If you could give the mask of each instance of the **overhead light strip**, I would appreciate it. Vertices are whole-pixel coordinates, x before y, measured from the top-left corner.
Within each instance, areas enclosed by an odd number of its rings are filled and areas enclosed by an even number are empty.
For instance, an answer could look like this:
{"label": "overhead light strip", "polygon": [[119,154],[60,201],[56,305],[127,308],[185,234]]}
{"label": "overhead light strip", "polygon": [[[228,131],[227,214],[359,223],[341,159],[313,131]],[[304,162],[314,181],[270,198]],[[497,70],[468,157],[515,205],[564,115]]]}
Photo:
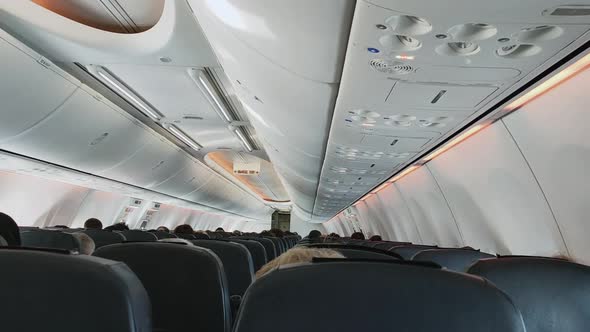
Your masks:
{"label": "overhead light strip", "polygon": [[235,133],[242,142],[244,146],[248,151],[248,152],[252,152],[253,150],[252,146],[248,141],[240,128],[236,128],[234,131]]}
{"label": "overhead light strip", "polygon": [[193,149],[199,151],[197,150],[203,149],[201,145],[197,143],[177,127],[174,125],[169,125],[167,129],[175,136],[180,140],[189,146]]}
{"label": "overhead light strip", "polygon": [[162,117],[159,112],[155,110],[134,93],[121,82],[106,70],[105,68],[96,66],[96,73],[100,80],[102,81],[112,88],[120,93],[120,95],[137,108],[141,113],[155,121],[159,121]]}
{"label": "overhead light strip", "polygon": [[214,87],[211,79],[208,73],[204,70],[193,70],[193,72],[197,71],[198,73],[195,81],[202,91],[212,102],[218,112],[226,122],[230,123],[234,120],[231,115],[227,107]]}

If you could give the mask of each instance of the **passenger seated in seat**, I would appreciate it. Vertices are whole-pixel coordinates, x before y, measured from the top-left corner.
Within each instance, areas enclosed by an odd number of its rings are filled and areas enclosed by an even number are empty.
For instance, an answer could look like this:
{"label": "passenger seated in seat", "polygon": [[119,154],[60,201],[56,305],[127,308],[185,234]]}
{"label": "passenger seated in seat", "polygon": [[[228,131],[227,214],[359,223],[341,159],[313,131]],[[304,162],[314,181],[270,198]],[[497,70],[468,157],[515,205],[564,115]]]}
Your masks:
{"label": "passenger seated in seat", "polygon": [[280,238],[282,238],[284,237],[284,233],[283,231],[279,229],[274,228],[269,231],[271,235],[272,236]]}
{"label": "passenger seated in seat", "polygon": [[332,249],[314,248],[293,248],[276,258],[259,269],[256,273],[256,278],[259,278],[277,268],[284,265],[299,263],[308,263],[312,261],[314,257],[317,258],[346,258],[342,254]]}
{"label": "passenger seated in seat", "polygon": [[21,246],[20,232],[18,226],[14,220],[9,216],[5,214],[0,212],[0,236],[2,236],[9,246]]}
{"label": "passenger seated in seat", "polygon": [[177,226],[174,230],[174,233],[181,234],[193,234],[194,232],[193,227],[187,224]]}
{"label": "passenger seated in seat", "polygon": [[369,241],[373,241],[375,242],[382,241],[382,237],[379,235],[374,235],[370,237]]}
{"label": "passenger seated in seat", "polygon": [[78,241],[80,245],[80,247],[79,254],[86,255],[92,255],[95,249],[95,243],[92,238],[90,238],[87,234],[83,233],[72,233],[74,234],[70,234],[75,237]]}
{"label": "passenger seated in seat", "polygon": [[318,239],[320,238],[322,234],[317,230],[311,230],[307,237],[309,239]]}
{"label": "passenger seated in seat", "polygon": [[168,228],[164,226],[159,226],[156,230],[156,231],[170,233],[170,232],[169,228]]}
{"label": "passenger seated in seat", "polygon": [[222,227],[218,227],[215,231],[216,232],[223,232],[221,233],[225,232],[223,228]]}
{"label": "passenger seated in seat", "polygon": [[95,218],[91,218],[87,220],[86,220],[84,224],[84,228],[87,229],[96,229],[100,230],[103,229],[103,225],[101,221],[99,219]]}
{"label": "passenger seated in seat", "polygon": [[55,228],[64,229],[69,229],[69,227],[65,225],[55,225],[51,227]]}
{"label": "passenger seated in seat", "polygon": [[356,240],[365,240],[365,237],[363,233],[361,232],[355,232],[351,235],[351,239]]}

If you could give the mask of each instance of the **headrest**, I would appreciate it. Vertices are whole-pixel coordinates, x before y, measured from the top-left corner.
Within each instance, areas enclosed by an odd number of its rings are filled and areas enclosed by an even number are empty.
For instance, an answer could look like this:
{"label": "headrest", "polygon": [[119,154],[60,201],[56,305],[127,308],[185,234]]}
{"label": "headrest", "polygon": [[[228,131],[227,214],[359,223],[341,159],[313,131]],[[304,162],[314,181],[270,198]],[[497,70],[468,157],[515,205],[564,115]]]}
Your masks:
{"label": "headrest", "polygon": [[159,239],[175,238],[179,238],[177,236],[171,233],[162,231],[155,231],[151,233],[153,234]]}
{"label": "headrest", "polygon": [[2,269],[0,276],[0,282],[3,286],[0,304],[2,315],[1,327],[5,331],[23,331],[98,332],[110,331],[125,332],[140,332],[151,331],[149,298],[141,283],[125,264],[90,256],[61,254],[53,252],[12,248],[14,249],[0,249],[0,265]]}
{"label": "headrest", "polygon": [[36,230],[34,231],[26,231],[21,233],[21,243],[23,247],[30,247],[47,248],[62,249],[72,251],[79,251],[80,245],[76,238],[69,234],[58,231],[42,230]]}
{"label": "headrest", "polygon": [[121,234],[125,237],[126,241],[148,242],[153,242],[158,240],[157,236],[149,232],[140,230],[126,230],[121,232]]}
{"label": "headrest", "polygon": [[212,251],[199,247],[160,242],[136,242],[105,246],[95,251],[94,255],[126,263],[142,282],[148,293],[152,302],[153,324],[155,330],[160,329],[164,331],[188,331],[196,329],[204,331],[230,331],[230,308],[226,277],[220,260]]}
{"label": "headrest", "polygon": [[81,231],[81,232],[86,234],[94,240],[96,249],[101,247],[112,244],[122,243],[125,239],[120,233],[102,230],[92,229],[88,229]]}
{"label": "headrest", "polygon": [[[525,332],[520,314],[506,295],[480,278],[427,267],[381,262],[362,262],[347,261],[316,263],[283,267],[269,273],[256,281],[245,294],[234,332],[275,332],[280,325],[280,332],[292,332],[304,330],[308,332],[338,331],[343,332],[374,331],[397,331],[430,332],[434,331],[477,332],[499,331],[506,332]],[[297,318],[297,324],[285,324],[284,321]],[[328,300],[318,303],[313,301],[319,297]]]}
{"label": "headrest", "polygon": [[277,257],[278,255],[278,251],[273,242],[273,241],[270,240],[266,238],[250,237],[238,237],[236,238],[250,240],[258,242],[264,246],[267,256],[267,260],[270,261]]}
{"label": "headrest", "polygon": [[414,255],[421,251],[429,249],[435,249],[438,247],[434,246],[419,245],[415,245],[411,244],[413,245],[406,245],[396,246],[390,249],[389,251],[399,254],[403,259],[407,260],[411,260]]}
{"label": "headrest", "polygon": [[246,247],[242,244],[216,240],[193,240],[192,242],[194,245],[212,250],[221,260],[227,277],[230,295],[243,295],[254,279],[254,268],[251,254]]}
{"label": "headrest", "polygon": [[268,262],[266,251],[263,245],[257,241],[241,239],[231,238],[230,240],[233,242],[239,243],[247,247],[252,257],[254,266],[254,270],[257,271]]}
{"label": "headrest", "polygon": [[212,238],[208,235],[204,233],[196,233],[192,236],[194,236],[194,239],[210,239]]}
{"label": "headrest", "polygon": [[559,259],[536,257],[526,257],[508,256],[495,259],[484,259],[477,262],[469,269],[468,273],[479,275],[489,280],[510,296],[522,313],[528,332],[544,332],[548,331],[575,332],[588,331],[590,324],[590,267]]}
{"label": "headrest", "polygon": [[192,234],[180,233],[175,233],[175,235],[179,238],[190,240],[192,240],[196,239],[196,236]]}
{"label": "headrest", "polygon": [[286,248],[285,248],[283,243],[281,242],[279,238],[275,237],[265,236],[264,239],[266,239],[270,240],[274,244],[277,255],[278,256],[279,256],[286,251]]}
{"label": "headrest", "polygon": [[410,245],[412,244],[408,242],[374,242],[371,246],[375,248],[381,249],[384,250],[389,250],[397,246]]}
{"label": "headrest", "polygon": [[8,245],[7,241],[3,238],[5,237],[0,236],[0,246],[8,246]]}
{"label": "headrest", "polygon": [[381,259],[396,260],[402,260],[403,258],[396,253],[384,251],[379,249],[365,246],[348,244],[328,243],[317,243],[313,244],[307,244],[303,246],[313,248],[326,248],[335,250],[339,252],[347,258],[352,259],[372,259],[377,260]]}
{"label": "headrest", "polygon": [[487,258],[495,258],[493,255],[475,250],[465,249],[443,248],[438,249],[429,249],[418,252],[411,260],[417,261],[434,262],[445,268],[459,272],[466,272],[469,267],[475,262],[480,259]]}

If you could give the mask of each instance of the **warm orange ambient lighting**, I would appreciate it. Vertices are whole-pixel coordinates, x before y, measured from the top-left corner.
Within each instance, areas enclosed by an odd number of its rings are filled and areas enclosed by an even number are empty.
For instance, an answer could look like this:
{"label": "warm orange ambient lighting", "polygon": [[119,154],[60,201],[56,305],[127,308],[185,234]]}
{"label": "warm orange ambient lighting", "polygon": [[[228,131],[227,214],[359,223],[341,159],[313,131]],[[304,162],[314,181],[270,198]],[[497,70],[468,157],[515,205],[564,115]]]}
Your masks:
{"label": "warm orange ambient lighting", "polygon": [[483,124],[479,124],[471,128],[457,137],[452,140],[448,143],[442,147],[425,157],[423,160],[427,162],[435,158],[465,140],[481,130],[487,126]]}
{"label": "warm orange ambient lighting", "polygon": [[387,181],[391,183],[392,183],[397,181],[409,174],[418,169],[421,166],[415,165],[413,165],[395,176],[391,179]]}
{"label": "warm orange ambient lighting", "polygon": [[573,64],[548,79],[505,107],[505,110],[509,112],[518,109],[551,89],[564,82],[579,72],[589,67],[590,65],[590,54],[587,54]]}
{"label": "warm orange ambient lighting", "polygon": [[388,182],[390,181],[386,182],[382,184],[373,191],[372,190],[371,194],[376,194],[380,191],[384,189],[392,183]]}

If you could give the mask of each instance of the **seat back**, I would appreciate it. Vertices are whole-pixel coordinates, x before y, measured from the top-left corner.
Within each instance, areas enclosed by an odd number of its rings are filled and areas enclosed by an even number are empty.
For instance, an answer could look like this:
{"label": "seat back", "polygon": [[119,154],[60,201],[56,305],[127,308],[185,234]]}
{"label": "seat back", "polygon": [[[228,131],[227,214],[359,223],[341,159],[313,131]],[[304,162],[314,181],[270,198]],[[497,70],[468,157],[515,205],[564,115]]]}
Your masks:
{"label": "seat back", "polygon": [[102,230],[92,229],[87,229],[80,232],[87,235],[92,238],[95,244],[96,249],[108,245],[121,243],[125,241],[125,237],[120,233]]}
{"label": "seat back", "polygon": [[411,243],[407,242],[375,242],[370,246],[383,250],[389,250],[395,247],[400,246],[407,245],[411,245]]}
{"label": "seat back", "polygon": [[313,248],[326,248],[335,250],[339,252],[347,258],[352,259],[362,259],[385,260],[403,260],[400,256],[394,253],[370,247],[358,245],[343,244],[337,243],[318,243],[314,244],[307,244],[303,246]]}
{"label": "seat back", "polygon": [[274,245],[276,251],[276,255],[279,256],[285,252],[286,250],[283,245],[279,238],[275,237],[268,237],[268,236],[263,238],[270,240]]}
{"label": "seat back", "polygon": [[155,242],[134,242],[102,247],[95,251],[94,255],[105,258],[124,262],[139,278],[148,292],[152,303],[153,321],[154,329],[169,332],[177,332],[198,330],[216,332],[227,332],[230,328],[230,310],[227,283],[222,263],[214,253],[207,249],[175,243]]}
{"label": "seat back", "polygon": [[278,252],[274,244],[270,239],[258,237],[238,237],[236,238],[250,240],[258,242],[264,246],[266,253],[268,262],[274,259],[278,256]]}
{"label": "seat back", "polygon": [[486,259],[480,260],[468,269],[468,273],[481,276],[489,280],[510,296],[522,313],[526,327],[527,332],[546,332],[550,331],[569,332],[577,332],[588,331],[590,324],[590,267],[558,259],[539,257],[524,257],[508,256],[495,259]]}
{"label": "seat back", "polygon": [[179,238],[190,240],[192,240],[196,239],[195,235],[191,234],[179,233],[175,233],[175,235]]}
{"label": "seat back", "polygon": [[98,332],[110,331],[115,332],[144,332],[151,331],[149,298],[142,284],[131,270],[123,263],[82,255],[72,255],[47,251],[9,248],[0,250],[0,265],[2,269],[0,276],[0,284],[4,285],[1,296],[0,307],[2,318],[1,326],[3,331]]}
{"label": "seat back", "polygon": [[80,245],[76,238],[70,234],[64,233],[59,231],[41,230],[37,230],[33,231],[26,231],[21,233],[21,243],[23,247],[33,247],[42,248],[61,249],[71,251],[79,251]]}
{"label": "seat back", "polygon": [[230,296],[237,295],[242,296],[253,281],[254,279],[254,269],[252,257],[249,251],[244,245],[221,240],[193,240],[192,242],[194,245],[212,250],[220,259],[223,265],[227,278]]}
{"label": "seat back", "polygon": [[1,236],[0,237],[0,246],[8,246],[8,244],[6,240]]}
{"label": "seat back", "polygon": [[[525,332],[522,317],[508,297],[494,286],[477,277],[427,267],[396,263],[377,262],[332,261],[319,263],[285,266],[271,272],[256,281],[245,294],[234,332],[299,332],[303,330],[310,332],[404,331],[421,332],[443,331],[464,332]],[[297,313],[298,324],[284,324],[285,317],[291,317]],[[317,299],[322,296],[328,300],[320,304],[310,303],[310,299]]]}
{"label": "seat back", "polygon": [[433,262],[445,268],[459,272],[466,272],[471,265],[479,259],[488,258],[495,258],[493,255],[475,250],[466,249],[444,248],[438,249],[429,249],[418,252],[412,259],[414,261]]}
{"label": "seat back", "polygon": [[435,249],[438,247],[434,246],[419,245],[415,245],[411,244],[413,245],[406,245],[396,246],[388,250],[391,252],[393,252],[399,255],[404,259],[407,260],[411,260],[414,255],[421,251],[429,249]]}
{"label": "seat back", "polygon": [[150,233],[154,234],[157,238],[158,239],[175,238],[177,238],[178,237],[174,234],[168,232],[160,231],[155,231]]}
{"label": "seat back", "polygon": [[138,230],[126,230],[120,233],[125,237],[126,241],[145,242],[153,242],[158,240],[157,236],[152,233],[146,231]]}
{"label": "seat back", "polygon": [[256,241],[232,238],[231,237],[230,241],[244,245],[249,251],[252,257],[255,272],[257,271],[268,262],[266,252],[264,246],[260,243]]}

